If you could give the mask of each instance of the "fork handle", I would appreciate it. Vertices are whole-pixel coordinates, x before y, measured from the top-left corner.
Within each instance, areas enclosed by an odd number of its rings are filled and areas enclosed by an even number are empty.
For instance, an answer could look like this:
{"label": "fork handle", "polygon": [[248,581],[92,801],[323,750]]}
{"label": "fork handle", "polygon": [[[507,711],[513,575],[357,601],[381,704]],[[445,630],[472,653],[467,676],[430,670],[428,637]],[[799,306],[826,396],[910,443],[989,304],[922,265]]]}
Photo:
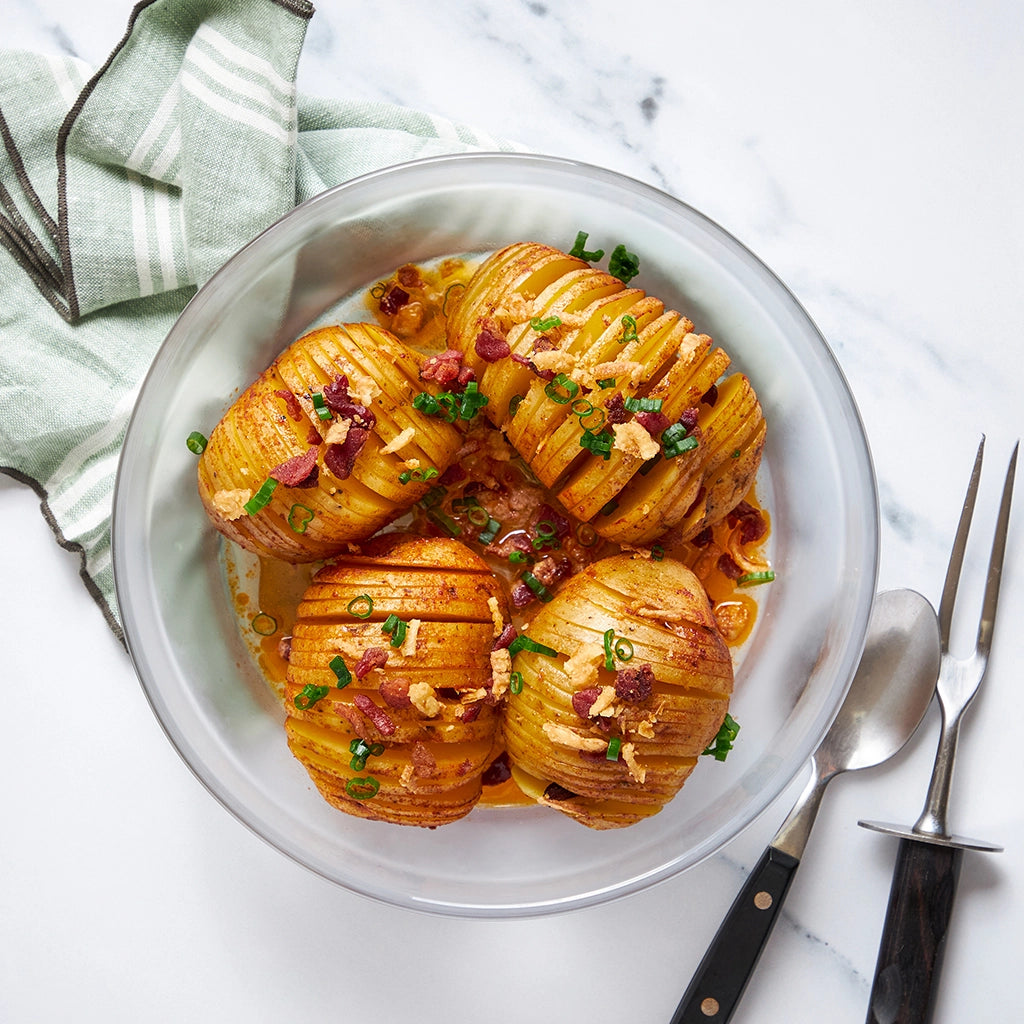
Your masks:
{"label": "fork handle", "polygon": [[928,1024],[932,1017],[938,980],[964,851],[960,848],[904,838],[900,840],[869,1005],[867,1024]]}

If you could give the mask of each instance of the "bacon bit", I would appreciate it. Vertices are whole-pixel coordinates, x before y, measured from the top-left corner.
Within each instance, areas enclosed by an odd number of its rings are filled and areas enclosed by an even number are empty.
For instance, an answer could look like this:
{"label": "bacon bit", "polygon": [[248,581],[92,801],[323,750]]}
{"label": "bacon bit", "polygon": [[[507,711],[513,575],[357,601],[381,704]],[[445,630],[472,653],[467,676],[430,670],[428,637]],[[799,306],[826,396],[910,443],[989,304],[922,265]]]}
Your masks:
{"label": "bacon bit", "polygon": [[534,340],[532,350],[536,353],[551,351],[557,347],[553,341],[546,335],[541,335]]}
{"label": "bacon bit", "polygon": [[356,460],[361,452],[369,435],[369,431],[359,427],[351,427],[343,443],[339,444],[329,444],[326,449],[324,457],[324,466],[338,478],[344,480],[350,476]]}
{"label": "bacon bit", "polygon": [[557,559],[551,556],[546,556],[533,566],[532,572],[536,579],[546,586],[550,587],[566,577],[571,573],[572,567],[571,561],[565,557]]}
{"label": "bacon bit", "polygon": [[713,541],[713,530],[711,526],[707,526],[689,542],[697,547],[706,547]]}
{"label": "bacon bit", "polygon": [[485,786],[499,785],[511,778],[511,770],[509,757],[507,751],[502,751],[481,774],[481,783]]}
{"label": "bacon bit", "polygon": [[442,486],[451,486],[467,478],[467,471],[460,465],[456,464],[449,467],[438,479],[438,484]]}
{"label": "bacon bit", "polygon": [[380,300],[380,311],[386,315],[391,316],[398,312],[400,308],[409,302],[410,297],[409,293],[397,285],[392,285]]}
{"label": "bacon bit", "polygon": [[397,727],[393,719],[366,694],[358,693],[353,696],[353,703],[370,721],[381,734],[387,736],[393,735]]}
{"label": "bacon bit", "polygon": [[410,681],[404,677],[385,678],[380,684],[379,692],[386,705],[395,709],[409,708],[412,703],[409,693]]}
{"label": "bacon bit", "polygon": [[371,647],[366,649],[355,666],[354,673],[358,679],[364,678],[369,672],[382,667],[388,662],[388,652],[382,648],[378,647]]}
{"label": "bacon bit", "polygon": [[279,641],[277,647],[278,654],[286,663],[290,660],[292,648],[292,635],[285,635]]}
{"label": "bacon bit", "polygon": [[288,414],[293,420],[297,422],[301,421],[303,415],[301,406],[293,392],[286,389],[274,390],[274,394],[279,397],[285,402]]}
{"label": "bacon bit", "polygon": [[518,634],[515,626],[510,623],[505,626],[495,640],[492,646],[492,650],[507,649],[516,638]]}
{"label": "bacon bit", "polygon": [[468,724],[477,720],[480,714],[483,704],[482,700],[473,703],[465,705],[462,710],[459,717],[461,722]]}
{"label": "bacon bit", "polygon": [[702,485],[699,489],[692,503],[684,515],[684,519],[690,516],[697,509],[699,504],[703,501],[706,496],[706,488]]}
{"label": "bacon bit", "polygon": [[396,277],[399,283],[406,287],[421,287],[423,283],[419,270],[415,265],[407,264],[399,268],[396,272]]}
{"label": "bacon bit", "polygon": [[671,425],[671,421],[668,416],[661,412],[644,412],[642,411],[635,414],[634,419],[653,437],[661,434]]}
{"label": "bacon bit", "polygon": [[711,386],[704,394],[701,398],[702,403],[712,407],[715,405],[718,399],[718,391],[717,384],[712,384]]}
{"label": "bacon bit", "polygon": [[616,392],[605,405],[605,410],[608,423],[612,425],[624,423],[630,419],[631,414],[625,407],[624,402],[624,398],[621,392]]}
{"label": "bacon bit", "polygon": [[417,741],[412,746],[410,753],[410,759],[416,775],[420,777],[430,777],[437,770],[437,762],[431,750],[422,741]]}
{"label": "bacon bit", "polygon": [[420,379],[424,381],[435,381],[442,385],[446,385],[458,378],[464,357],[460,350],[449,349],[443,352],[428,357],[423,364],[419,372]]}
{"label": "bacon bit", "polygon": [[567,517],[556,511],[550,504],[544,503],[539,507],[537,515],[537,522],[548,522],[552,524],[558,537],[563,538],[569,535],[572,529],[572,525]]}
{"label": "bacon bit", "polygon": [[615,686],[615,693],[619,699],[633,703],[639,703],[649,698],[653,690],[653,685],[656,681],[651,664],[645,663],[638,667],[628,667],[621,669],[616,673]]}
{"label": "bacon bit", "polygon": [[409,686],[408,692],[411,703],[425,717],[431,718],[440,713],[442,706],[436,697],[434,689],[427,682],[416,682]]}
{"label": "bacon bit", "polygon": [[741,530],[739,539],[741,544],[746,544],[761,539],[767,531],[767,524],[761,511],[745,501],[741,501],[729,514],[727,518],[728,525],[733,528],[741,524]]}
{"label": "bacon bit", "polygon": [[717,570],[730,579],[736,580],[743,574],[743,570],[733,559],[729,554],[723,553],[719,558],[716,564]]}
{"label": "bacon bit", "polygon": [[307,443],[312,446],[318,446],[323,443],[323,438],[315,426],[310,425],[306,439]]}
{"label": "bacon bit", "polygon": [[316,484],[318,476],[317,458],[318,448],[310,447],[305,453],[295,456],[276,466],[270,470],[269,476],[288,487],[309,487]]}
{"label": "bacon bit", "polygon": [[513,606],[518,609],[526,607],[533,601],[537,599],[536,596],[525,583],[518,583],[512,589],[511,594],[511,598]]}
{"label": "bacon bit", "polygon": [[699,409],[694,406],[683,411],[678,420],[686,429],[688,433],[692,431],[697,426],[699,414]]}
{"label": "bacon bit", "polygon": [[504,337],[497,333],[488,326],[484,326],[479,333],[474,344],[474,350],[479,357],[485,361],[491,363],[507,357],[511,354],[511,349]]}
{"label": "bacon bit", "polygon": [[573,693],[571,701],[574,710],[580,718],[586,719],[590,717],[591,713],[591,709],[600,695],[601,691],[601,687],[597,686],[591,686]]}
{"label": "bacon bit", "polygon": [[340,375],[332,382],[324,387],[323,392],[324,401],[329,408],[345,419],[353,420],[356,425],[370,431],[376,425],[376,417],[366,406],[354,400],[350,392],[348,378],[344,375]]}
{"label": "bacon bit", "polygon": [[246,514],[245,503],[249,501],[253,493],[251,489],[243,488],[216,491],[212,496],[211,503],[215,511],[223,518],[230,521],[237,519]]}
{"label": "bacon bit", "polygon": [[475,372],[472,368],[463,366],[460,370],[458,375],[457,382],[464,389],[468,383],[476,380],[476,376]]}

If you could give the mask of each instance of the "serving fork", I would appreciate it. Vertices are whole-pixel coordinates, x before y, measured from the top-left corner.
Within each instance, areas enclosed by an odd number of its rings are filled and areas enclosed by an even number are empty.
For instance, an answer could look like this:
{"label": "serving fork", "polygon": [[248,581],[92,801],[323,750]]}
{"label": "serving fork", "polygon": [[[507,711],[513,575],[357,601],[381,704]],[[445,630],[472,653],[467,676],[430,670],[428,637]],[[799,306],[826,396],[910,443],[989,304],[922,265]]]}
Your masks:
{"label": "serving fork", "polygon": [[964,850],[999,851],[1002,847],[990,842],[951,834],[946,824],[953,771],[962,718],[985,677],[992,641],[1006,544],[1019,443],[1014,448],[1007,468],[989,562],[980,620],[973,652],[967,658],[957,658],[950,652],[950,636],[955,602],[980,480],[985,441],[981,438],[948,566],[938,614],[941,645],[940,671],[937,692],[942,718],[939,742],[924,810],[912,828],[872,821],[860,821],[861,826],[901,837],[867,1016],[867,1024],[923,1024],[931,1019],[946,938]]}

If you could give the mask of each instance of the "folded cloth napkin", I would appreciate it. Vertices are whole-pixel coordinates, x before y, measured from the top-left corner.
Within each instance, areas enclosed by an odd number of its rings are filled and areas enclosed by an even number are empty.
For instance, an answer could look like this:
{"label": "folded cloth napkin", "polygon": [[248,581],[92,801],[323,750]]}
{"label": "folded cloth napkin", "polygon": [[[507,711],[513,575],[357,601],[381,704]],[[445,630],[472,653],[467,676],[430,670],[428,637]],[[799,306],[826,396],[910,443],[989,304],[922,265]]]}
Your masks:
{"label": "folded cloth napkin", "polygon": [[190,297],[232,254],[297,203],[360,174],[414,158],[475,149],[512,149],[463,125],[393,105],[305,98],[295,93],[296,69],[312,7],[306,0],[144,0],[132,10],[126,34],[102,68],[94,73],[76,59],[0,49],[0,470],[34,487],[59,544],[81,553],[83,578],[115,633],[121,634],[110,555],[110,516],[119,449],[138,388],[157,348]]}

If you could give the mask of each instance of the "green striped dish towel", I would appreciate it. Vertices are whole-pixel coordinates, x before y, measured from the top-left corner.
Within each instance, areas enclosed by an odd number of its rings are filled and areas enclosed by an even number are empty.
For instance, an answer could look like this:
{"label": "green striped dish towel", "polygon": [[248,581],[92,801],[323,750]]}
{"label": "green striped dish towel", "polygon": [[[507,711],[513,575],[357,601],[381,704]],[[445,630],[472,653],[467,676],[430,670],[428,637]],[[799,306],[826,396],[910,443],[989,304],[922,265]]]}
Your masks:
{"label": "green striped dish towel", "polygon": [[299,202],[357,175],[410,159],[472,149],[509,149],[492,138],[431,115],[392,105],[297,97],[295,73],[312,7],[306,0],[145,0],[132,10],[126,34],[98,72],[73,59],[0,49],[0,444],[0,470],[34,487],[59,544],[81,553],[83,579],[119,636],[110,551],[110,516],[119,449],[139,385],[161,341],[193,293],[240,247]]}

